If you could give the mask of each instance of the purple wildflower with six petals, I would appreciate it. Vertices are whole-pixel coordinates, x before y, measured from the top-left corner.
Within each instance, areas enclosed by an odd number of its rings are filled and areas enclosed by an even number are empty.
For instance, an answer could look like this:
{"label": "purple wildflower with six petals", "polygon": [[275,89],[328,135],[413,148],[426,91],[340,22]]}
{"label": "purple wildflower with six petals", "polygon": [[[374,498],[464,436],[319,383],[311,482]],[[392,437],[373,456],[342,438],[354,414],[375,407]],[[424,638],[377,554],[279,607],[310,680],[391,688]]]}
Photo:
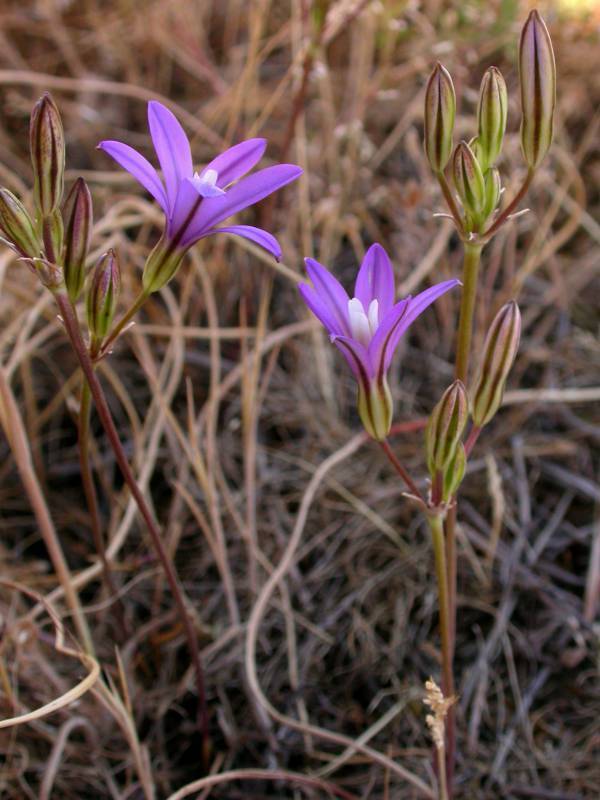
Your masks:
{"label": "purple wildflower with six petals", "polygon": [[379,441],[385,439],[391,427],[393,408],[387,377],[392,358],[402,336],[408,328],[427,307],[447,291],[461,282],[455,279],[442,282],[427,289],[414,297],[408,297],[395,303],[395,290],[393,268],[385,250],[377,243],[369,248],[363,260],[355,284],[354,295],[351,299],[336,278],[322,265],[310,258],[305,259],[306,268],[313,285],[302,283],[298,288],[306,304],[327,329],[331,340],[345,356],[357,380],[359,389],[358,408],[364,427],[371,436]]}
{"label": "purple wildflower with six petals", "polygon": [[260,200],[299,177],[303,170],[296,165],[282,164],[265,168],[247,177],[242,177],[262,158],[267,141],[259,138],[246,140],[224,151],[198,172],[194,171],[189,141],[182,127],[170,110],[156,100],[148,103],[148,120],[151,137],[164,177],[164,183],[148,160],[130,146],[116,141],[102,141],[98,146],[132,175],[154,198],[165,213],[166,227],[161,240],[149,258],[144,271],[144,286],[148,292],[157,290],[173,276],[186,251],[200,239],[220,232],[237,234],[258,244],[279,259],[281,255],[281,249],[275,237],[262,229],[247,225],[216,227],[219,223]]}

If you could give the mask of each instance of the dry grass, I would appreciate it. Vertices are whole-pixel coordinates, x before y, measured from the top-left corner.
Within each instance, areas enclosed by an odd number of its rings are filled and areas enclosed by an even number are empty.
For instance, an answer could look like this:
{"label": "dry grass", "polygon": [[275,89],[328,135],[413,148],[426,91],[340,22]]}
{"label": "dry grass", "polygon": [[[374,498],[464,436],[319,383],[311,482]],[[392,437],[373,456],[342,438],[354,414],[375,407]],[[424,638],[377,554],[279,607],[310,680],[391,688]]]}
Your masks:
{"label": "dry grass", "polygon": [[[0,9],[0,182],[26,195],[31,185],[26,135],[30,108],[43,89],[51,90],[63,113],[68,137],[68,179],[83,175],[93,189],[96,214],[94,252],[118,247],[124,269],[124,302],[136,292],[145,255],[156,237],[161,215],[134,183],[93,148],[102,137],[118,138],[149,151],[144,109],[148,98],[164,98],[193,137],[194,158],[201,165],[224,145],[255,134],[269,138],[268,159],[301,163],[307,176],[245,216],[277,233],[285,251],[283,265],[225,238],[202,242],[171,285],[151,300],[99,372],[141,485],[147,489],[195,615],[202,643],[211,716],[211,779],[203,779],[192,677],[181,626],[146,536],[99,427],[93,453],[109,555],[125,613],[125,630],[104,587],[79,480],[74,415],[79,387],[77,368],[49,298],[6,248],[0,252],[0,361],[18,402],[36,476],[84,606],[106,681],[51,715],[0,733],[2,798],[166,798],[360,797],[387,800],[425,796],[403,779],[402,768],[433,786],[430,745],[421,700],[424,680],[439,673],[436,598],[427,532],[378,449],[359,434],[351,378],[297,298],[303,255],[314,255],[349,283],[366,246],[377,239],[391,252],[404,292],[459,273],[461,252],[448,224],[431,216],[442,204],[421,151],[421,109],[425,76],[437,56],[452,70],[463,103],[458,132],[469,133],[479,78],[491,62],[503,69],[511,91],[510,131],[503,172],[517,178],[520,166],[514,42],[524,10],[510,3],[333,2],[322,42],[314,42],[302,0],[152,0],[4,1]],[[557,140],[528,198],[531,212],[501,233],[486,252],[477,322],[478,338],[501,301],[518,296],[525,330],[505,409],[481,439],[468,475],[461,507],[457,663],[459,754],[457,793],[459,798],[594,798],[600,786],[598,648],[600,537],[598,473],[600,350],[598,342],[600,163],[600,89],[598,20],[549,13],[560,78]],[[0,569],[3,576],[0,653],[0,717],[29,713],[63,695],[87,675],[67,651],[53,647],[57,613],[72,625],[6,439],[0,435]],[[457,298],[448,296],[416,327],[392,373],[400,429],[393,445],[418,475],[423,476],[420,424],[451,376]],[[32,609],[31,591],[47,598]]]}

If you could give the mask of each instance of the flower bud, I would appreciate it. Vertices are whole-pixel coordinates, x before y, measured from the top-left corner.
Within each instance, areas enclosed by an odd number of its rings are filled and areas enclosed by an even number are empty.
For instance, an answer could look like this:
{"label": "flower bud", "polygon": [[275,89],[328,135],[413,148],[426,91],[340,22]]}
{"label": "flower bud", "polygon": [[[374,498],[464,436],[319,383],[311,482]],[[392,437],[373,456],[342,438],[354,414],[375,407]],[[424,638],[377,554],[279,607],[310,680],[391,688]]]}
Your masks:
{"label": "flower bud", "polygon": [[516,302],[512,301],[502,307],[495,317],[486,336],[482,358],[472,395],[472,422],[478,427],[482,427],[490,421],[500,406],[507,377],[518,349],[521,329],[521,315]]}
{"label": "flower bud", "polygon": [[463,204],[467,216],[472,226],[477,226],[480,220],[485,202],[485,183],[481,168],[473,152],[467,143],[463,141],[456,147],[453,158],[453,172],[454,184]]}
{"label": "flower bud", "polygon": [[173,246],[164,235],[156,245],[148,257],[143,270],[142,280],[144,291],[148,294],[155,292],[159,290],[170,281],[177,271],[185,254],[185,250]]}
{"label": "flower bud", "polygon": [[483,173],[495,163],[501,151],[507,120],[507,91],[505,82],[502,75],[496,67],[490,67],[484,74],[481,84],[477,114],[478,120],[478,139],[480,151],[478,157]]}
{"label": "flower bud", "polygon": [[496,209],[500,200],[501,186],[500,174],[497,168],[493,167],[486,172],[484,180],[485,182],[485,201],[483,211],[483,218],[488,219]]}
{"label": "flower bud", "polygon": [[368,434],[375,440],[382,441],[387,437],[391,427],[393,415],[393,402],[391,393],[385,376],[381,381],[369,382],[366,386],[359,380],[358,405],[358,410],[363,425]]}
{"label": "flower bud", "polygon": [[63,213],[65,221],[63,265],[65,281],[69,296],[74,303],[82,292],[85,276],[85,265],[91,237],[93,218],[92,199],[86,183],[83,178],[78,178],[71,189],[66,199]]}
{"label": "flower bud", "polygon": [[443,477],[442,496],[442,500],[445,504],[455,495],[464,477],[467,460],[465,448],[462,442],[458,443],[454,456],[446,468]]}
{"label": "flower bud", "polygon": [[468,418],[468,401],[465,388],[461,380],[456,380],[445,392],[433,411],[428,422],[426,430],[426,448],[428,468],[432,478],[440,471],[444,471],[453,460]]}
{"label": "flower bud", "polygon": [[550,36],[544,22],[537,11],[533,10],[529,15],[521,33],[519,52],[519,69],[521,92],[522,115],[521,130],[521,144],[524,157],[530,169],[536,169],[544,157],[551,144],[553,132],[553,118],[556,100],[556,71],[554,55]]}
{"label": "flower bud", "polygon": [[94,339],[101,340],[107,335],[115,312],[120,290],[120,266],[114,250],[110,250],[99,259],[93,270],[92,279],[87,291],[86,302],[87,319],[89,331]]}
{"label": "flower bud", "polygon": [[454,87],[450,74],[438,61],[427,83],[425,98],[424,129],[424,144],[427,157],[434,172],[439,173],[443,171],[447,164],[451,154],[453,144],[452,140],[456,108],[456,100]]}
{"label": "flower bud", "polygon": [[62,198],[64,182],[65,152],[64,132],[59,112],[50,95],[46,92],[35,105],[30,119],[30,146],[34,177],[34,197],[36,206],[43,217],[48,217],[59,205]]}
{"label": "flower bud", "polygon": [[22,256],[34,258],[40,255],[40,243],[33,224],[25,208],[18,198],[7,189],[0,187],[0,232],[8,244]]}

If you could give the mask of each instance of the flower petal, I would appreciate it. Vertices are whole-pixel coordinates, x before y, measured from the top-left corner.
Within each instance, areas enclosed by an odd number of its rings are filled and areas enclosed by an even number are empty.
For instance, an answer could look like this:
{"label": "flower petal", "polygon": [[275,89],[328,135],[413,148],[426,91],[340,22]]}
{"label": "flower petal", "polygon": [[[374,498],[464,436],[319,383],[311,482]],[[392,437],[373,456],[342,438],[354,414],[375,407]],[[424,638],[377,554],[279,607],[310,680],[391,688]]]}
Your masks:
{"label": "flower petal", "polygon": [[134,149],[126,144],[110,140],[99,142],[98,147],[112,157],[116,162],[133,176],[154,198],[165,212],[168,216],[168,203],[164,187],[157,172],[147,159]]}
{"label": "flower petal", "polygon": [[256,227],[245,225],[236,225],[211,229],[203,235],[207,236],[219,233],[229,233],[241,236],[259,245],[270,253],[279,261],[282,255],[281,248],[276,238],[268,232]]}
{"label": "flower petal", "polygon": [[259,138],[254,138],[242,142],[231,147],[212,160],[202,171],[202,174],[211,168],[218,173],[217,186],[224,187],[246,174],[262,157],[267,143],[265,139]]}
{"label": "flower petal", "polygon": [[356,378],[363,386],[367,391],[372,375],[372,371],[371,362],[366,348],[361,344],[350,337],[331,335],[331,342],[340,350],[346,359]]}
{"label": "flower petal", "polygon": [[257,202],[283,186],[298,178],[302,173],[302,169],[294,165],[283,164],[265,168],[241,180],[222,196],[214,198],[207,198],[201,207],[190,230],[190,235],[196,238],[202,236],[210,228],[241,210]]}
{"label": "flower petal", "polygon": [[184,178],[191,178],[193,174],[193,167],[189,141],[181,125],[171,111],[157,101],[149,101],[148,106],[148,122],[154,147],[163,172],[169,203],[172,209],[176,201],[179,185]]}
{"label": "flower petal", "polygon": [[392,265],[386,252],[380,244],[373,244],[366,253],[361,265],[356,281],[354,294],[362,303],[365,310],[369,308],[372,300],[378,300],[379,317],[381,321],[393,305],[395,297],[394,274]]}
{"label": "flower petal", "polygon": [[415,297],[402,300],[393,307],[382,321],[369,346],[369,355],[380,377],[389,367],[392,357],[401,337],[408,328],[429,305],[446,292],[461,282],[459,280],[454,279],[437,284],[425,290]]}
{"label": "flower petal", "polygon": [[322,300],[313,287],[305,283],[298,284],[298,289],[304,301],[308,307],[324,326],[330,335],[336,335],[335,332],[339,330],[339,326],[328,305]]}
{"label": "flower petal", "polygon": [[307,257],[305,261],[306,270],[320,300],[327,308],[330,316],[334,323],[329,332],[338,335],[351,337],[351,331],[349,322],[348,307],[349,299],[345,290],[333,275],[320,263]]}

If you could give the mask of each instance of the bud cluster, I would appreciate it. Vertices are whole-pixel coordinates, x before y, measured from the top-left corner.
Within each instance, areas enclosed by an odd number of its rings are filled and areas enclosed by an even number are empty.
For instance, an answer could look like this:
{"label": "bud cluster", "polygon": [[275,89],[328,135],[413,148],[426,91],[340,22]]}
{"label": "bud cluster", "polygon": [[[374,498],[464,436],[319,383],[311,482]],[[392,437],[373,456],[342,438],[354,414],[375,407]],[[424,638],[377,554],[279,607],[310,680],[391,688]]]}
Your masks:
{"label": "bud cluster", "polygon": [[[480,364],[472,389],[468,394],[462,382],[457,380],[447,389],[431,413],[425,433],[427,464],[432,483],[431,506],[436,510],[451,501],[464,476],[468,455],[481,429],[490,422],[500,407],[507,378],[517,353],[521,330],[521,316],[517,303],[512,301],[502,307],[493,319],[486,337]],[[473,422],[466,446],[462,441],[469,416]]]}
{"label": "bud cluster", "polygon": [[[61,117],[55,102],[46,92],[34,106],[30,121],[30,150],[34,181],[33,194],[34,215],[30,215],[21,201],[8,189],[0,187],[0,238],[33,268],[42,284],[53,292],[66,291],[72,304],[77,301],[84,290],[93,224],[92,198],[84,178],[77,178],[64,200],[65,140]],[[86,292],[86,310],[91,339],[97,346],[108,333],[119,293],[120,275],[118,263],[114,253],[110,250],[100,260],[92,272]]]}
{"label": "bud cluster", "polygon": [[[454,148],[453,133],[456,111],[455,91],[449,71],[437,63],[426,86],[424,122],[424,147],[430,166],[440,181],[458,227],[464,238],[485,237],[498,208],[501,192],[500,176],[495,165],[501,154],[507,123],[508,97],[505,81],[499,70],[493,66],[487,69],[481,81],[477,110],[477,134],[470,142],[462,141]],[[519,52],[519,69],[522,111],[521,132],[522,151],[528,168],[528,179],[539,166],[551,144],[556,91],[556,73],[552,44],[545,24],[537,11],[532,10],[522,30]],[[449,163],[454,188],[462,204],[462,215],[456,207],[443,172]]]}

